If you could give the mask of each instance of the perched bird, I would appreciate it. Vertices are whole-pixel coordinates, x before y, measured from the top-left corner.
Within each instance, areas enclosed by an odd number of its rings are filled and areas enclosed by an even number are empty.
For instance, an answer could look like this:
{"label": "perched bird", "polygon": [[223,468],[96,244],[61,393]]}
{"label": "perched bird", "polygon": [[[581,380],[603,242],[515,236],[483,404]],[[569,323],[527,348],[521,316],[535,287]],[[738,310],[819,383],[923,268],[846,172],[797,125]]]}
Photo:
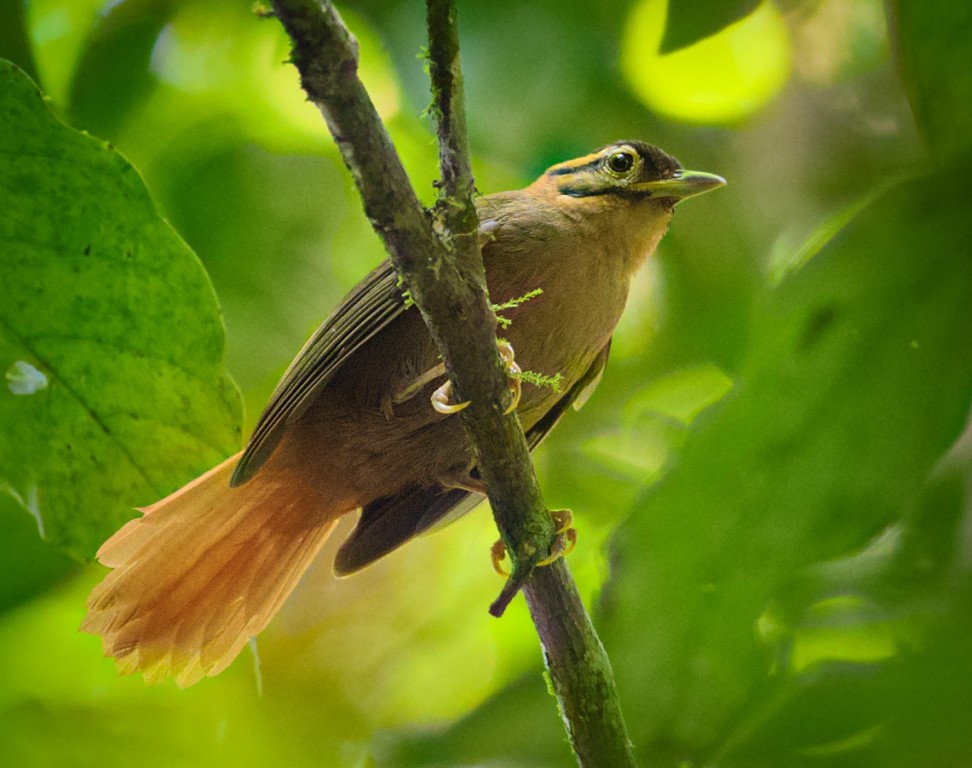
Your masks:
{"label": "perched bird", "polygon": [[[357,527],[337,552],[334,571],[341,576],[363,568],[436,523],[472,508],[484,492],[459,418],[434,407],[429,398],[445,386],[445,373],[418,311],[406,301],[392,265],[386,260],[357,285],[304,346],[275,390],[245,449],[148,509],[102,544],[97,558],[112,570],[92,592],[81,630],[102,636],[105,653],[116,658],[123,674],[139,671],[150,681],[173,675],[183,687],[226,668],[250,637],[264,629],[297,584],[342,514],[362,509]],[[491,300],[498,304],[542,290],[505,313],[511,324],[502,330],[523,369],[560,377],[560,388],[525,386],[516,409],[531,448],[537,446],[571,403],[578,405],[596,384],[607,361],[610,340],[624,308],[632,276],[658,246],[679,201],[725,184],[719,176],[683,170],[676,159],[641,141],[621,141],[551,168],[525,189],[491,195],[478,200],[483,258]]]}

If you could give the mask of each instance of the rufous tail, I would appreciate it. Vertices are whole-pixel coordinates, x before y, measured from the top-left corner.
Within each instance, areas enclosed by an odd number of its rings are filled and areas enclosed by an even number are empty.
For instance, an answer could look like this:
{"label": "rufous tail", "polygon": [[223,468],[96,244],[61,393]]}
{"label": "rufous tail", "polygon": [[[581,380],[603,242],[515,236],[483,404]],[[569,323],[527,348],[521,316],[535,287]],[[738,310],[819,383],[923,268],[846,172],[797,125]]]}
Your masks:
{"label": "rufous tail", "polygon": [[243,486],[231,489],[228,482],[238,454],[154,505],[143,509],[144,515],[127,523],[98,549],[98,560],[114,569],[91,593],[81,631],[101,635],[106,655],[115,657],[122,674],[141,672],[150,683],[172,674],[183,688],[225,669],[250,638],[266,627],[321,548],[340,513],[326,509],[295,473],[267,468]]}

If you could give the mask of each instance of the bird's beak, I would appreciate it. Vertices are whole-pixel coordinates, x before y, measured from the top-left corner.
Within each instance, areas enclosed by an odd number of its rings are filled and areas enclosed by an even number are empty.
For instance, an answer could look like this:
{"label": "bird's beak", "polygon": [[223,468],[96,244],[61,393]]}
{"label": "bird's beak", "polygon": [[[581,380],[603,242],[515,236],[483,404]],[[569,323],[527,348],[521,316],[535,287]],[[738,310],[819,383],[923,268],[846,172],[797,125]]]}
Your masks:
{"label": "bird's beak", "polygon": [[678,170],[672,178],[631,184],[629,188],[649,192],[653,198],[670,198],[678,202],[687,198],[701,194],[725,185],[727,181],[718,175],[703,172]]}

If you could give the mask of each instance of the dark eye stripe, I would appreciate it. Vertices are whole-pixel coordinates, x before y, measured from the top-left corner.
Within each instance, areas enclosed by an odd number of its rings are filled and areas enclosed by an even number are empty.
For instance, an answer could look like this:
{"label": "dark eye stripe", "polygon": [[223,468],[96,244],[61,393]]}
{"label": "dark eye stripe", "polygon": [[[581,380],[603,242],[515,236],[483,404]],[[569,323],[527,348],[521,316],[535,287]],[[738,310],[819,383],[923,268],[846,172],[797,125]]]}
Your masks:
{"label": "dark eye stripe", "polygon": [[616,186],[595,188],[585,187],[581,185],[568,182],[557,189],[561,194],[573,197],[589,197],[607,195],[634,200],[651,198],[652,194],[649,190],[628,189]]}

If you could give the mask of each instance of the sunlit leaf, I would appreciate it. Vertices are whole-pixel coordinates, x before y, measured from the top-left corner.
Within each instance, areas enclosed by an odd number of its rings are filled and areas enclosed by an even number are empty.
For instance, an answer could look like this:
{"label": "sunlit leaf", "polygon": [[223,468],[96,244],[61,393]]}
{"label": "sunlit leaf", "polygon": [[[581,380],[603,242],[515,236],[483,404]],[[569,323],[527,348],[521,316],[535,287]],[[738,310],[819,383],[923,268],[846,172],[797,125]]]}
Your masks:
{"label": "sunlit leaf", "polygon": [[621,68],[635,94],[651,109],[661,115],[689,122],[712,123],[731,123],[751,115],[776,95],[787,81],[790,67],[790,46],[788,34],[780,13],[772,3],[765,2],[749,16],[716,34],[672,53],[659,51],[665,26],[666,0],[639,0],[626,23],[621,50]]}
{"label": "sunlit leaf", "polygon": [[697,42],[718,32],[731,24],[740,20],[755,10],[762,0],[669,0],[665,31],[660,48],[660,53],[667,54]]}
{"label": "sunlit leaf", "polygon": [[875,663],[829,663],[801,677],[783,680],[745,716],[737,729],[737,738],[719,764],[731,768],[846,766],[856,768],[907,768],[963,765],[972,747],[972,688],[967,684],[972,675],[972,655],[968,650],[972,635],[968,578],[951,594],[916,606],[910,641],[894,659]]}
{"label": "sunlit leaf", "polygon": [[0,487],[35,517],[45,539],[76,556],[90,556],[103,537],[132,514],[133,505],[148,503],[239,446],[239,396],[223,368],[223,334],[215,297],[198,260],[157,213],[138,174],[119,154],[106,145],[58,123],[31,82],[11,64],[0,66],[0,195],[5,205],[0,223],[0,254],[6,298],[0,307],[0,368],[6,373],[0,392]]}
{"label": "sunlit leaf", "polygon": [[719,368],[712,364],[705,364],[681,370],[653,380],[639,392],[637,396],[625,405],[626,416],[631,417],[645,410],[650,410],[689,425],[701,411],[724,397],[732,387],[732,380]]}

